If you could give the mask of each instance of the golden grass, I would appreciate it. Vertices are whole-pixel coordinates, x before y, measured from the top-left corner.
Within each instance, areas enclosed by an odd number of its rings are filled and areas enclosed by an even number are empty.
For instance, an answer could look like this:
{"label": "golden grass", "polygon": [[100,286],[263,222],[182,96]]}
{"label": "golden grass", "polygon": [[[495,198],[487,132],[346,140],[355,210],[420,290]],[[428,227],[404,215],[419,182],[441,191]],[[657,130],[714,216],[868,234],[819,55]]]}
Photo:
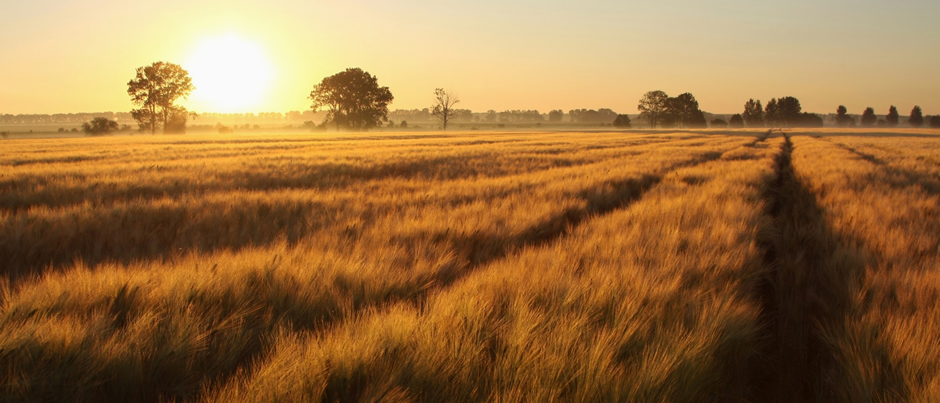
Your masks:
{"label": "golden grass", "polygon": [[0,292],[0,395],[7,401],[606,401],[929,400],[937,395],[937,315],[937,193],[930,188],[937,168],[918,164],[936,157],[933,139],[924,133],[901,133],[920,150],[911,152],[877,136],[852,137],[834,132],[821,139],[795,135],[791,144],[761,132],[555,133],[458,133],[409,135],[226,137],[184,136],[8,141],[0,154],[0,261],[5,262]]}

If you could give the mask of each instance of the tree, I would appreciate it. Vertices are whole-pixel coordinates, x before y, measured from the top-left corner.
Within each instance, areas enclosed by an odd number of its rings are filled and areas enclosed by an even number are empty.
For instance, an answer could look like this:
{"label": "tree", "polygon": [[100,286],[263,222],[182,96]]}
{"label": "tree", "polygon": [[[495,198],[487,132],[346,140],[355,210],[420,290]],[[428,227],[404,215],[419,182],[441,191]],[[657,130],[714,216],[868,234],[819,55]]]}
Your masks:
{"label": "tree", "polygon": [[745,103],[745,109],[742,118],[748,127],[760,127],[764,126],[764,111],[760,100],[751,99]]}
{"label": "tree", "polygon": [[656,90],[647,93],[639,100],[638,109],[641,113],[639,118],[648,121],[651,128],[655,129],[662,116],[667,110],[667,102],[669,98],[665,92]]}
{"label": "tree", "polygon": [[874,126],[877,121],[877,117],[876,116],[873,108],[869,107],[864,110],[860,122],[861,126]]}
{"label": "tree", "polygon": [[[777,99],[771,99],[767,104],[765,111],[765,120],[771,127],[776,126],[794,126],[801,125],[804,120],[805,115],[801,113],[802,109],[799,100],[794,97],[788,96]],[[813,120],[815,125],[815,118]]]}
{"label": "tree", "polygon": [[741,114],[734,114],[730,119],[728,124],[730,128],[743,128],[745,124],[744,120]]}
{"label": "tree", "polygon": [[854,126],[854,118],[853,118],[847,114],[847,108],[841,104],[837,109],[837,114],[835,118],[836,122],[836,125],[842,127],[852,125],[850,126]]}
{"label": "tree", "polygon": [[388,87],[380,87],[377,82],[377,78],[359,68],[349,68],[344,71],[323,79],[311,92],[309,97],[313,102],[311,107],[315,113],[322,108],[327,108],[326,120],[335,123],[338,131],[342,126],[352,130],[365,130],[380,125],[383,121],[387,121],[388,105],[394,98]]}
{"label": "tree", "polygon": [[940,115],[936,115],[931,117],[930,116],[929,123],[930,127],[933,128],[940,128]]}
{"label": "tree", "polygon": [[707,126],[704,114],[699,108],[699,104],[695,98],[691,93],[684,93],[674,98],[668,98],[667,103],[667,111],[665,115],[673,122],[679,126],[686,128],[703,128]]}
{"label": "tree", "polygon": [[899,125],[899,114],[897,108],[893,105],[891,105],[888,113],[885,120],[887,125],[893,127]]}
{"label": "tree", "polygon": [[141,130],[149,129],[154,135],[159,125],[166,133],[168,124],[175,115],[188,113],[183,107],[174,104],[180,98],[187,98],[195,88],[187,71],[176,64],[159,61],[149,66],[138,67],[135,78],[129,81],[127,93],[131,97],[131,101],[140,108],[131,111],[132,116],[138,123]]}
{"label": "tree", "polygon": [[915,127],[919,127],[923,125],[924,120],[921,108],[915,105],[911,112],[908,122],[911,126]]}
{"label": "tree", "polygon": [[564,111],[562,110],[553,110],[549,112],[548,121],[551,122],[561,122],[564,116]]}
{"label": "tree", "polygon": [[777,104],[777,100],[773,97],[767,104],[765,108],[764,115],[764,121],[768,126],[773,127],[779,122],[779,114]]}
{"label": "tree", "polygon": [[728,128],[728,124],[725,120],[718,118],[714,119],[710,122],[711,127],[716,128]]}
{"label": "tree", "polygon": [[118,130],[119,126],[117,122],[103,117],[96,117],[90,122],[82,123],[82,129],[87,135],[96,136],[107,134],[112,131]]}
{"label": "tree", "polygon": [[441,88],[437,88],[435,91],[435,99],[431,109],[433,115],[438,117],[442,123],[443,129],[446,132],[448,124],[455,116],[453,106],[460,102],[458,97],[452,93],[447,92]]}
{"label": "tree", "polygon": [[614,128],[615,127],[628,129],[631,128],[631,121],[628,115],[624,114],[618,114],[616,118],[613,123]]}

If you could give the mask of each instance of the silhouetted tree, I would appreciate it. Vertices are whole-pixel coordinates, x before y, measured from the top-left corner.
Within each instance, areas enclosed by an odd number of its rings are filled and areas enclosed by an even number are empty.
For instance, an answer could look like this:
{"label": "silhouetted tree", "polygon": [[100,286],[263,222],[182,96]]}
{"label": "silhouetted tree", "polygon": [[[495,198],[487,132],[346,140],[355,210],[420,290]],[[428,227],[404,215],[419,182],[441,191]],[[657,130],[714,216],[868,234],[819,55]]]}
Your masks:
{"label": "silhouetted tree", "polygon": [[803,112],[798,115],[793,122],[789,123],[794,127],[824,127],[824,119],[816,114]]}
{"label": "silhouetted tree", "polygon": [[899,114],[897,108],[893,105],[891,105],[885,119],[887,126],[897,126],[899,123]]}
{"label": "silhouetted tree", "polygon": [[327,108],[327,120],[334,122],[337,128],[344,127],[354,130],[365,130],[380,125],[383,121],[387,121],[388,105],[394,98],[388,87],[380,87],[377,82],[377,78],[359,68],[349,68],[344,71],[323,79],[311,92],[309,97],[313,102],[312,108],[315,112],[322,108]]}
{"label": "silhouetted tree", "polygon": [[765,108],[764,115],[764,121],[768,126],[773,127],[779,123],[779,113],[778,111],[777,100],[773,97],[767,104]]}
{"label": "silhouetted tree", "polygon": [[553,110],[549,112],[548,121],[551,122],[561,122],[563,119],[564,115],[564,111],[562,110]]}
{"label": "silhouetted tree", "polygon": [[639,118],[647,121],[652,129],[655,129],[661,118],[664,113],[667,112],[667,102],[669,98],[665,92],[656,90],[647,93],[639,100],[638,109],[641,113]]}
{"label": "silhouetted tree", "polygon": [[930,116],[929,123],[930,127],[935,128],[940,128],[940,115]]}
{"label": "silhouetted tree", "polygon": [[730,119],[728,123],[729,127],[732,128],[743,128],[745,124],[744,120],[741,114],[734,114]]}
{"label": "silhouetted tree", "polygon": [[715,118],[717,119],[713,119],[710,123],[710,126],[714,128],[727,128],[729,123],[722,119],[718,118]]}
{"label": "silhouetted tree", "polygon": [[448,123],[453,119],[454,115],[453,106],[460,102],[459,98],[452,93],[448,93],[442,88],[437,88],[435,91],[435,98],[434,103],[431,108],[432,112],[431,113],[441,121],[443,130],[447,130]]}
{"label": "silhouetted tree", "polygon": [[403,120],[399,125],[400,128],[408,128],[408,125],[407,121]]}
{"label": "silhouetted tree", "polygon": [[140,108],[131,111],[132,116],[138,123],[141,130],[149,129],[154,135],[158,126],[163,127],[165,133],[171,118],[185,109],[174,104],[180,98],[186,98],[195,89],[187,71],[178,65],[161,61],[137,69],[135,78],[129,81],[127,92],[133,103]]}
{"label": "silhouetted tree", "polygon": [[749,127],[760,127],[764,126],[764,111],[760,100],[751,99],[745,103],[745,109],[742,115],[744,122]]}
{"label": "silhouetted tree", "polygon": [[488,110],[486,114],[485,120],[488,122],[496,122],[498,118],[498,113],[494,110]]}
{"label": "silhouetted tree", "polygon": [[627,129],[631,128],[631,121],[628,115],[624,114],[618,114],[616,118],[613,123],[613,127],[623,128],[627,128]]}
{"label": "silhouetted tree", "polygon": [[847,114],[847,108],[841,104],[837,109],[837,114],[835,118],[836,124],[838,126],[844,127],[849,125],[854,126],[854,118],[853,118]]}
{"label": "silhouetted tree", "polygon": [[[107,134],[112,131],[118,130],[119,126],[117,122],[103,117],[96,117],[90,122],[82,123],[82,129],[87,135],[96,136]],[[60,132],[65,130],[60,128]]]}
{"label": "silhouetted tree", "polygon": [[924,120],[921,108],[919,106],[915,106],[912,110],[908,121],[911,126],[915,127],[919,127],[923,125]]}
{"label": "silhouetted tree", "polygon": [[688,128],[703,128],[707,126],[706,120],[703,112],[699,109],[699,105],[694,96],[690,93],[683,93],[676,97],[667,99],[667,110],[665,114],[668,119],[681,127]]}
{"label": "silhouetted tree", "polygon": [[767,104],[765,111],[765,121],[772,126],[794,126],[798,125],[802,122],[801,107],[799,100],[794,97],[789,96],[776,99],[771,99]]}
{"label": "silhouetted tree", "polygon": [[861,117],[860,124],[863,126],[873,126],[877,122],[877,118],[875,114],[874,109],[868,106],[864,111]]}

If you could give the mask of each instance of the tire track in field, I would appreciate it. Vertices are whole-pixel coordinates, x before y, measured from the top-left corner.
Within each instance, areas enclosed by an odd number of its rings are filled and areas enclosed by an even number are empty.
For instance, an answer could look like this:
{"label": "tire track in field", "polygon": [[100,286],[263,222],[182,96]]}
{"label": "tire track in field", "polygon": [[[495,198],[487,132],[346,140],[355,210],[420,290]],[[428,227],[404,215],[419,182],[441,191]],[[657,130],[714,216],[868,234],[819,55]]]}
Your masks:
{"label": "tire track in field", "polygon": [[[468,265],[437,273],[430,279],[430,283],[417,293],[407,294],[389,294],[382,298],[355,305],[352,311],[322,319],[315,323],[291,323],[293,329],[309,331],[342,325],[345,320],[369,309],[375,309],[380,312],[395,304],[406,303],[421,306],[432,295],[445,291],[490,263],[503,258],[523,248],[543,246],[556,241],[572,231],[588,219],[599,218],[626,207],[639,200],[668,174],[679,169],[698,165],[720,159],[724,152],[707,152],[689,160],[674,164],[663,169],[660,173],[643,175],[638,178],[626,178],[610,182],[602,188],[580,191],[579,195],[587,201],[586,207],[579,209],[570,209],[530,227],[514,236],[500,237],[484,236],[455,238],[453,244],[460,249],[456,252],[468,258]],[[227,383],[235,373],[245,376],[253,369],[250,364],[258,358],[263,348],[245,358],[238,366],[212,378],[213,383],[221,385]],[[407,242],[400,238],[397,242]]]}
{"label": "tire track in field", "polygon": [[878,180],[896,188],[904,188],[918,186],[926,192],[932,195],[936,195],[940,194],[940,180],[935,179],[915,172],[891,166],[889,162],[870,154],[864,152],[845,144],[835,142],[827,139],[828,142],[842,149],[850,152],[870,163],[878,167],[885,175]]}
{"label": "tire track in field", "polygon": [[841,247],[838,237],[828,225],[813,193],[798,177],[791,162],[793,145],[786,134],[785,141],[775,161],[775,173],[765,181],[764,197],[768,219],[764,228],[759,229],[760,239],[759,244],[764,253],[764,261],[768,269],[760,291],[761,317],[766,329],[764,350],[768,360],[761,365],[753,386],[756,401],[774,402],[817,401],[833,401],[832,380],[840,378],[832,349],[823,339],[821,329],[837,333],[847,315],[852,297],[864,272],[861,262],[834,263],[832,258]]}

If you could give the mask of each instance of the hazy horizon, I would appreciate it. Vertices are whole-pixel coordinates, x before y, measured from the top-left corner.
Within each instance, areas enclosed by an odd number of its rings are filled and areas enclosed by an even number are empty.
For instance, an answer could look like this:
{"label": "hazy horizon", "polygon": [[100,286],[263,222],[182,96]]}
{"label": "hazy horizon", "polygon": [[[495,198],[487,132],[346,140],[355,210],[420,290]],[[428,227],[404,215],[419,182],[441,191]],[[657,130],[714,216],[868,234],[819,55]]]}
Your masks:
{"label": "hazy horizon", "polygon": [[[661,89],[671,95],[693,92],[704,111],[717,114],[740,113],[746,100],[796,96],[808,112],[827,114],[844,104],[852,115],[872,106],[880,116],[893,104],[905,115],[917,104],[928,114],[940,114],[940,79],[932,68],[940,63],[940,26],[932,21],[940,3],[917,0],[890,3],[856,2],[849,9],[841,2],[796,1],[771,5],[728,0],[708,4],[679,0],[650,3],[481,1],[472,4],[444,5],[424,1],[317,3],[282,1],[259,5],[249,3],[171,2],[158,5],[100,1],[43,0],[0,5],[0,15],[9,16],[0,27],[6,63],[0,64],[0,114],[41,114],[131,110],[125,86],[136,68],[161,60],[180,64],[191,73],[197,89],[182,105],[199,112],[218,113],[308,110],[308,93],[321,79],[350,67],[359,67],[375,75],[396,97],[390,109],[421,109],[430,106],[434,88],[443,87],[460,95],[459,108],[481,112],[488,110],[536,109],[540,111],[607,108],[635,115],[637,102],[644,92]],[[238,77],[249,77],[237,85],[230,84]]]}

